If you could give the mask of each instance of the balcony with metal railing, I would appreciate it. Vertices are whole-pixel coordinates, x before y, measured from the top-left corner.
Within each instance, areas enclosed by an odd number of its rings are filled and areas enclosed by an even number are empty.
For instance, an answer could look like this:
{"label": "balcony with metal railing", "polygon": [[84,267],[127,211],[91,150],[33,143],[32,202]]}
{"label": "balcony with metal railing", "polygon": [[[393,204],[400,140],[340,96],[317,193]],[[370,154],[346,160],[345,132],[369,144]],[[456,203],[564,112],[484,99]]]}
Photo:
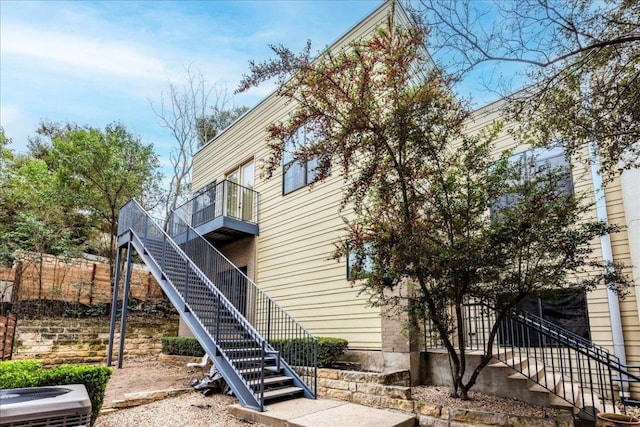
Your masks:
{"label": "balcony with metal railing", "polygon": [[259,193],[250,188],[244,187],[232,181],[225,180],[210,185],[201,190],[190,200],[176,209],[172,214],[167,227],[167,232],[179,243],[186,238],[186,232],[185,223],[195,229],[199,234],[216,243],[227,242],[259,234],[258,211]]}

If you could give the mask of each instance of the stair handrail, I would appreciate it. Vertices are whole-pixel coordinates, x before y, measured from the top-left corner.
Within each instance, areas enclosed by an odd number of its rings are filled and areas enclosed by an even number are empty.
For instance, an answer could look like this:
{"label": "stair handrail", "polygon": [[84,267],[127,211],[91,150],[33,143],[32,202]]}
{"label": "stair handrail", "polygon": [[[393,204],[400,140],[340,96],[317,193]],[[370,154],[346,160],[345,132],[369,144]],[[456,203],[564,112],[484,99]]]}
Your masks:
{"label": "stair handrail", "polygon": [[[191,226],[190,222],[174,211],[170,223],[174,227],[181,231],[177,234],[189,233],[189,241],[197,240],[200,243],[199,250],[206,252],[198,259],[209,260],[211,256],[207,251],[223,260],[236,270],[236,273],[241,275],[256,294],[255,302],[259,297],[263,298],[269,304],[267,309],[270,315],[273,310],[277,317],[281,315],[280,320],[286,320],[293,327],[297,328],[298,333],[295,339],[310,340],[313,353],[311,356],[312,360],[306,360],[307,368],[312,368],[312,373],[301,374],[301,376],[307,379],[305,381],[313,395],[317,396],[317,338],[310,332],[286,310],[262,289],[246,274],[240,270],[223,254],[193,227]],[[281,340],[279,336],[272,340],[271,336],[276,334],[269,331],[260,331],[257,325],[253,324],[254,328],[263,334],[263,335],[272,348],[278,349],[276,341]],[[269,329],[271,322],[265,319],[265,324]],[[289,358],[286,354],[284,360],[290,362]],[[199,266],[203,272],[204,266]],[[308,372],[308,369],[301,371]]]}
{"label": "stair handrail", "polygon": [[[251,285],[264,296],[270,300],[272,304],[286,315],[288,319],[292,321],[297,326],[312,338],[317,341],[317,338],[312,334],[280,305],[263,290],[246,274],[236,267],[237,273],[242,275],[247,281]],[[175,216],[194,234],[195,238],[199,239],[209,248],[224,259],[231,265],[235,267],[233,263],[194,228],[182,217],[179,215]]]}
{"label": "stair handrail", "polygon": [[[120,209],[118,225],[118,234],[121,235],[128,230],[135,234],[138,239],[143,242],[142,238],[135,231],[133,227],[133,221],[124,220],[127,215],[127,208],[131,204],[144,216],[147,228],[150,222],[165,239],[174,249],[199,277],[202,281],[222,302],[224,306],[233,316],[235,320],[239,322],[257,343],[261,348],[265,348],[269,351],[277,352],[269,343],[237,309],[224,295],[220,290],[216,288],[210,280],[181,248],[177,244],[155,221],[140,205],[136,200],[132,199]],[[251,388],[244,378],[240,373],[224,350],[218,346],[222,355],[230,364],[247,387],[262,403],[263,399],[263,395],[258,396]],[[200,319],[196,316],[199,323],[204,327]],[[261,380],[263,380],[264,374],[262,371],[261,376]],[[183,302],[189,307],[188,301]],[[145,241],[148,237],[144,236]]]}
{"label": "stair handrail", "polygon": [[[234,317],[244,326],[249,326],[248,330],[265,342],[266,353],[275,356],[278,367],[283,366],[292,375],[298,378],[302,386],[306,391],[304,395],[317,397],[317,339],[278,304],[263,291],[240,270],[190,226],[185,223],[189,234],[193,233],[194,238],[198,238],[201,242],[206,243],[205,248],[210,248],[214,254],[224,260],[237,274],[241,274],[259,295],[265,296],[269,302],[269,310],[274,309],[285,315],[290,322],[290,331],[295,325],[297,338],[303,333],[302,340],[310,340],[312,344],[312,354],[311,360],[305,360],[311,369],[311,375],[308,368],[301,370],[305,373],[295,372],[287,362],[282,360],[282,352],[251,323],[226,296],[207,275],[193,258],[189,256],[171,236],[156,223],[153,219],[136,201],[132,200],[137,211],[151,221],[157,232],[161,234],[191,267],[206,284],[208,288],[224,302],[225,308],[233,307],[231,311]],[[120,212],[126,215],[128,203],[124,205]],[[122,217],[119,222],[119,230],[122,224],[128,224]],[[262,342],[257,341],[259,348]],[[183,222],[182,218],[176,217]],[[229,360],[226,354],[225,358]]]}
{"label": "stair handrail", "polygon": [[[583,347],[583,353],[593,358],[598,357],[599,362],[607,364],[610,368],[619,372],[624,375],[628,376],[633,382],[640,382],[640,377],[630,373],[628,370],[636,366],[622,364],[619,357],[611,353],[604,347],[593,343],[589,340],[583,337],[550,322],[534,314],[526,312],[518,312],[512,314],[509,318],[525,319],[521,321],[539,327],[541,332],[546,331],[551,336],[571,346],[580,352]],[[605,358],[600,358],[601,354]]]}
{"label": "stair handrail", "polygon": [[[512,356],[516,349],[526,357],[541,358],[544,363],[547,358],[546,352],[551,353],[550,361],[552,370],[559,373],[563,379],[568,378],[573,382],[580,384],[581,396],[584,401],[586,388],[600,396],[611,400],[614,412],[616,399],[614,385],[619,384],[619,391],[623,391],[623,383],[640,382],[640,376],[628,372],[633,367],[623,365],[618,358],[602,346],[594,344],[589,340],[535,315],[515,309],[505,315],[499,334],[505,334],[503,338],[515,340],[518,335],[520,340],[525,340],[525,334],[520,335],[512,328],[508,330],[509,322],[514,322],[527,329],[526,339],[528,343],[522,344],[508,343],[500,344],[500,340],[497,336],[497,352],[494,356],[510,367],[564,400],[574,405],[577,397],[573,388],[569,394],[565,389],[561,394],[555,390],[555,384],[549,384],[545,376],[532,378],[529,365],[525,368],[518,364]],[[483,301],[471,301],[464,304],[463,315],[469,319],[463,319],[464,331],[452,331],[470,337],[465,348],[479,350],[488,354],[496,350],[486,348],[487,344],[484,340],[486,324],[490,324],[491,319],[495,320],[497,309]],[[565,347],[544,344],[540,341],[531,345],[531,331]],[[427,339],[427,335],[432,330],[425,320],[425,348],[439,348]],[[590,417],[595,417],[596,408],[578,408]],[[573,354],[564,360],[563,349],[573,350]],[[626,404],[623,392],[619,402]],[[586,357],[586,361],[581,359],[579,355]],[[618,372],[618,377],[614,376],[613,372]],[[482,341],[475,338],[482,336]],[[574,372],[586,369],[585,372]]]}

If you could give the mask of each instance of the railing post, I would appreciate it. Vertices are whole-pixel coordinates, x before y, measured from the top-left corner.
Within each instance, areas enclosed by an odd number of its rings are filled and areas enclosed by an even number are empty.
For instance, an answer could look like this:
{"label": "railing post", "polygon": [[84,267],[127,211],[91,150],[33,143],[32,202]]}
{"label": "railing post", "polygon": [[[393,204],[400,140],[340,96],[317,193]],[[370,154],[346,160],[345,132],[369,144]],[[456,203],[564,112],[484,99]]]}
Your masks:
{"label": "railing post", "polygon": [[149,216],[147,215],[145,215],[144,220],[144,231],[143,240],[145,247],[148,243],[148,226]]}
{"label": "railing post", "polygon": [[272,303],[270,299],[268,299],[267,318],[267,334],[266,332],[267,337],[267,341],[271,341],[271,305]]}
{"label": "railing post", "polygon": [[[185,298],[185,303],[189,303],[188,302],[189,295],[190,269],[187,261],[185,264],[185,295],[184,300]],[[190,238],[189,234],[190,232],[190,228],[187,228],[186,234],[185,249],[184,251],[187,258],[190,258],[189,252]]]}
{"label": "railing post", "polygon": [[118,354],[118,359],[117,368],[122,368],[125,339],[126,325],[128,305],[132,265],[132,251],[133,247],[132,242],[133,236],[131,236],[127,246],[127,255],[125,275],[125,280],[123,293],[122,306],[120,329],[120,338]]}
{"label": "railing post", "polygon": [[264,413],[264,391],[265,365],[266,349],[265,345],[266,343],[263,339],[261,346],[262,355],[261,359],[260,380],[260,411]]}
{"label": "railing post", "polygon": [[225,180],[223,182],[223,198],[222,196],[223,201],[223,205],[222,216],[228,216],[228,210],[227,212],[228,206],[228,185],[229,181]]}

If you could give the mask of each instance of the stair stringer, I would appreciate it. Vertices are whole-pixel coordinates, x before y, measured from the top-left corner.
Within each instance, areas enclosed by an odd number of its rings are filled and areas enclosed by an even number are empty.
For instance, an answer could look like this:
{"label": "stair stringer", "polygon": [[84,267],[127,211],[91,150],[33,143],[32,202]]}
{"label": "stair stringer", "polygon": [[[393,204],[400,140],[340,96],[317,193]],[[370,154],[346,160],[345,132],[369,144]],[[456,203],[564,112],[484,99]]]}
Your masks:
{"label": "stair stringer", "polygon": [[219,371],[242,405],[260,411],[264,410],[259,398],[253,392],[249,386],[221,350],[214,340],[207,332],[204,326],[190,311],[188,306],[179,294],[174,286],[153,258],[146,250],[142,242],[132,230],[120,236],[118,240],[119,247],[129,242],[139,255],[171,302],[178,311],[181,317],[212,360],[214,361]]}

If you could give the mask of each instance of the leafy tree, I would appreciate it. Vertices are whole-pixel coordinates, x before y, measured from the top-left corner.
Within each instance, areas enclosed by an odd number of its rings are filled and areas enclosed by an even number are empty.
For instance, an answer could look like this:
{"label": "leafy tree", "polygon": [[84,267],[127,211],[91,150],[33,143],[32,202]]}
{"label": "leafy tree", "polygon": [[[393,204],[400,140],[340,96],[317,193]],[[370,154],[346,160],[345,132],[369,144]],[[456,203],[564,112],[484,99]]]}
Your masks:
{"label": "leafy tree", "polygon": [[196,123],[198,138],[198,148],[199,148],[207,144],[211,139],[216,137],[219,133],[229,126],[238,118],[250,109],[245,106],[234,106],[227,108],[224,105],[222,106],[215,105],[210,108],[210,112],[206,116],[197,118]]}
{"label": "leafy tree", "polygon": [[158,161],[152,145],[145,145],[122,125],[118,123],[111,123],[103,130],[90,127],[79,127],[75,125],[67,125],[52,133],[52,143],[48,159],[50,166],[55,172],[63,188],[75,196],[75,206],[79,209],[84,210],[95,222],[97,229],[110,237],[106,251],[112,270],[115,257],[115,241],[117,233],[117,224],[120,207],[131,198],[141,199],[149,189],[157,185],[160,177],[157,171]]}
{"label": "leafy tree", "polygon": [[172,211],[181,204],[186,201],[191,191],[192,158],[196,151],[207,143],[248,109],[243,107],[230,106],[226,89],[219,89],[214,86],[209,86],[202,74],[192,72],[191,68],[187,66],[185,84],[181,87],[169,81],[168,94],[162,93],[159,108],[151,106],[161,126],[169,130],[176,144],[170,152],[169,159],[172,169],[172,173],[164,205],[165,220],[167,221]]}
{"label": "leafy tree", "polygon": [[495,89],[500,81],[499,71],[504,67],[520,66],[527,89],[511,94],[509,88],[497,90],[509,99],[512,116],[522,122],[521,130],[526,130],[539,145],[559,140],[570,155],[589,161],[589,154],[583,148],[589,142],[597,141],[603,169],[610,177],[625,169],[640,166],[640,29],[640,3],[634,0],[615,0],[600,2],[589,0],[537,0],[477,2],[470,0],[421,0],[421,14],[433,35],[431,46],[438,56],[444,58],[446,69],[462,77],[473,71],[486,71],[491,66],[495,66],[491,84]]}
{"label": "leafy tree", "polygon": [[[370,39],[354,41],[338,52],[326,51],[312,62],[307,49],[298,56],[283,47],[273,48],[277,58],[259,64],[251,63],[251,74],[243,78],[239,91],[275,77],[279,83],[277,94],[292,102],[293,108],[287,120],[268,125],[271,155],[267,162],[269,176],[281,169],[284,151],[302,161],[317,160],[316,181],[324,180],[329,174],[341,173],[344,179],[343,208],[347,209],[345,237],[337,243],[336,257],[355,255],[355,271],[371,268],[359,283],[375,305],[404,307],[414,322],[429,318],[444,342],[452,364],[453,394],[465,399],[482,369],[492,358],[490,349],[468,376],[466,370],[466,336],[453,332],[462,330],[462,305],[470,299],[493,306],[498,316],[485,345],[491,349],[501,321],[525,296],[549,289],[579,288],[589,290],[604,279],[600,263],[590,258],[589,240],[610,230],[603,224],[580,222],[587,205],[578,197],[568,197],[560,191],[561,172],[551,169],[531,177],[525,175],[525,164],[512,161],[508,152],[492,159],[492,142],[499,128],[488,129],[473,137],[464,133],[467,114],[450,90],[447,79],[433,66],[424,49],[426,31],[419,26],[397,27],[389,17],[387,27],[378,29]],[[626,282],[613,271],[609,282],[623,287]],[[497,211],[497,201],[510,200]],[[297,137],[304,132],[304,144]],[[449,315],[451,308],[458,316]]]}
{"label": "leafy tree", "polygon": [[46,255],[50,254],[67,258],[81,251],[84,235],[82,223],[74,222],[72,216],[67,215],[66,195],[60,188],[56,177],[43,160],[32,158],[18,158],[10,167],[5,169],[1,179],[3,192],[0,197],[0,258],[3,264],[11,265],[18,258],[21,262],[21,268],[33,267],[38,279],[38,299],[41,300],[47,297],[42,293],[43,285],[43,268]]}
{"label": "leafy tree", "polygon": [[12,143],[10,138],[5,135],[4,127],[0,126],[0,170],[4,170],[7,164],[13,156],[12,152],[6,147]]}

